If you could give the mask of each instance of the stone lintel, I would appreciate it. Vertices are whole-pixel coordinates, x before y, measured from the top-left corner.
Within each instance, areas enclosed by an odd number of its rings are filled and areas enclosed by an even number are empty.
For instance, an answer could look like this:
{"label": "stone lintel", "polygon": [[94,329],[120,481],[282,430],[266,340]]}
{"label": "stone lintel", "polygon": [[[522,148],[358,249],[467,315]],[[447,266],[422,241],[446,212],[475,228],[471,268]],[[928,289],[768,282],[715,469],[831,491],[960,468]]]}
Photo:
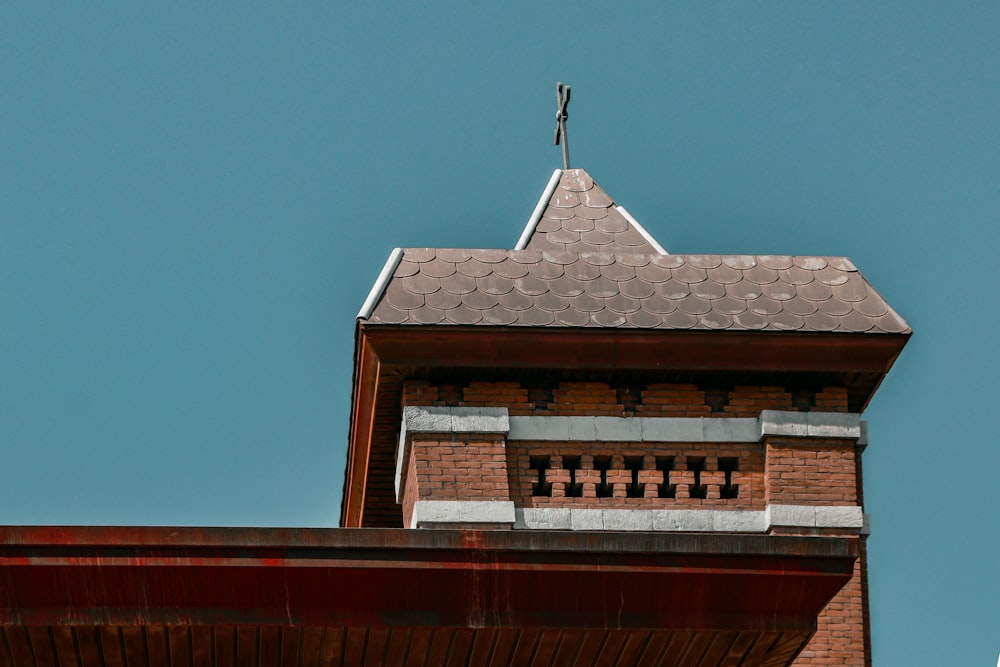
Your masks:
{"label": "stone lintel", "polygon": [[769,527],[849,528],[861,530],[864,524],[863,511],[860,506],[823,506],[801,505],[782,505],[772,504],[767,507],[765,512],[767,516],[766,521]]}
{"label": "stone lintel", "polygon": [[860,417],[857,413],[806,412],[763,410],[759,418],[759,436],[782,436],[816,438],[840,438],[857,440],[862,437],[862,427]]}
{"label": "stone lintel", "polygon": [[513,501],[436,501],[422,500],[414,503],[410,528],[417,528],[427,524],[438,526],[444,524],[500,524],[513,527],[515,520],[515,510]]}
{"label": "stone lintel", "polygon": [[676,510],[563,508],[516,508],[514,529],[632,531],[677,532],[709,532],[764,533],[773,527],[862,529],[862,508],[855,506],[806,506],[770,505],[763,511],[680,509]]}
{"label": "stone lintel", "polygon": [[773,435],[808,438],[837,438],[854,439],[866,445],[867,429],[857,413],[802,412],[764,410],[758,418],[693,417],[689,418],[653,417],[561,416],[513,416],[508,418],[510,440],[638,442],[738,442],[755,443],[765,436]]}

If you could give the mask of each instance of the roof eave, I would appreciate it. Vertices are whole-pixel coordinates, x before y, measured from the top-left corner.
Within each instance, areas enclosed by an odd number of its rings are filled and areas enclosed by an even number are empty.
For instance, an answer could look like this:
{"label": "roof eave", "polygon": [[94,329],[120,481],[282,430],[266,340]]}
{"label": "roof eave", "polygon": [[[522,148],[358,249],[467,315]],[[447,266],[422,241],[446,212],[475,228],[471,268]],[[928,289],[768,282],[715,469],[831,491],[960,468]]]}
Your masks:
{"label": "roof eave", "polygon": [[678,628],[688,630],[807,631],[814,627],[817,612],[850,579],[858,549],[858,538],[632,533],[577,533],[538,531],[485,531],[129,527],[0,527],[0,625],[321,625],[376,628],[425,626],[480,627]]}

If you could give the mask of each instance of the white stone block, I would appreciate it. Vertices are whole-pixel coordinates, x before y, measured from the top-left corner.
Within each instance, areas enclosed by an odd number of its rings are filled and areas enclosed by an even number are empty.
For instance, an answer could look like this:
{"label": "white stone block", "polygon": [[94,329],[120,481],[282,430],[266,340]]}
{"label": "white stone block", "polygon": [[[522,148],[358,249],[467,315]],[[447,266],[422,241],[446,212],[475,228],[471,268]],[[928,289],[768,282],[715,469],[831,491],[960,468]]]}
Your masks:
{"label": "white stone block", "polygon": [[581,416],[579,417],[572,417],[568,418],[569,434],[569,440],[592,441],[597,440],[596,423],[596,418],[588,416]]}
{"label": "white stone block", "polygon": [[770,435],[779,435],[795,437],[807,437],[809,428],[808,422],[806,418],[807,413],[788,411],[762,410],[758,419],[759,427],[759,437]]}
{"label": "white stone block", "polygon": [[403,410],[403,423],[405,432],[452,432],[452,416],[449,407],[427,406],[405,406]]}
{"label": "white stone block", "polygon": [[452,407],[452,431],[458,433],[501,433],[506,434],[509,430],[508,409],[500,407]]}
{"label": "white stone block", "polygon": [[764,532],[765,528],[764,512],[733,510],[715,510],[713,514],[713,530],[720,532]]}
{"label": "white stone block", "polygon": [[703,442],[755,442],[759,440],[757,429],[757,420],[752,418],[702,418]]}
{"label": "white stone block", "polygon": [[641,418],[630,418],[599,416],[594,418],[596,440],[601,441],[611,441],[638,442],[642,440]]}
{"label": "white stone block", "polygon": [[515,511],[519,517],[515,527],[544,530],[568,530],[572,528],[571,517],[571,509],[567,508],[520,508]]}
{"label": "white stone block", "polygon": [[516,520],[513,502],[507,501],[418,501],[414,503],[413,514],[413,523],[418,527],[424,524],[473,523],[498,523],[513,524]]}
{"label": "white stone block", "polygon": [[854,528],[861,529],[864,525],[862,508],[855,506],[828,506],[828,507],[816,507],[816,526],[823,528]]}
{"label": "white stone block", "polygon": [[776,526],[807,527],[815,527],[816,515],[814,506],[788,505],[782,505],[772,504],[767,507],[767,527]]}
{"label": "white stone block", "polygon": [[509,440],[524,440],[567,441],[569,437],[569,417],[519,416],[511,416],[509,420],[510,430],[507,436]]}
{"label": "white stone block", "polygon": [[714,523],[711,510],[652,510],[653,530],[659,531],[690,532],[712,532]]}
{"label": "white stone block", "polygon": [[594,509],[575,509],[571,511],[571,526],[572,530],[603,530],[603,519],[602,510]]}
{"label": "white stone block", "polygon": [[629,509],[622,509],[614,510],[610,509],[608,510],[602,510],[603,514],[603,518],[604,530],[615,531],[651,531],[653,528],[653,520],[649,510]]}
{"label": "white stone block", "polygon": [[702,426],[699,420],[695,418],[640,418],[642,440],[650,442],[702,442]]}
{"label": "white stone block", "polygon": [[807,413],[808,427],[808,435],[814,437],[845,438],[857,439],[861,436],[860,419],[859,415],[855,413],[832,413],[814,412]]}

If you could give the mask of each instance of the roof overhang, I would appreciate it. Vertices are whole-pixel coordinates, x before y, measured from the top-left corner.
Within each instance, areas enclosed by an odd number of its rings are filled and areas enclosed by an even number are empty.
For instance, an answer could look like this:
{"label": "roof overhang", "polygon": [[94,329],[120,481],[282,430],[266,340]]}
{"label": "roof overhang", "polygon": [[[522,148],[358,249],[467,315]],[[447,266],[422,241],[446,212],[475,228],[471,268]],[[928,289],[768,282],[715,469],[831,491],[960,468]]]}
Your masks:
{"label": "roof overhang", "polygon": [[739,331],[556,328],[478,327],[459,327],[367,326],[361,322],[360,333],[372,346],[382,364],[396,366],[506,367],[603,368],[702,370],[752,370],[870,372],[887,372],[910,334],[860,334],[797,332],[784,333]]}
{"label": "roof overhang", "polygon": [[387,378],[397,381],[412,368],[540,369],[628,371],[669,371],[820,374],[850,380],[859,411],[864,408],[901,351],[910,334],[859,334],[845,333],[565,328],[424,326],[369,325],[359,321],[357,332],[348,461],[345,477],[341,525],[362,525],[373,452],[384,465],[394,465],[393,451],[373,451],[395,447],[395,435],[400,408],[397,397],[383,390]]}
{"label": "roof overhang", "polygon": [[[473,638],[478,631],[495,633],[505,629],[573,636],[580,641],[617,632],[651,639],[655,630],[664,642],[681,632],[684,642],[717,642],[726,656],[754,649],[797,652],[814,632],[817,613],[850,578],[858,551],[857,538],[523,531],[455,531],[384,529],[118,528],[1,527],[0,542],[0,650],[13,657],[40,650],[59,652],[57,664],[114,664],[111,653],[131,647],[144,655],[138,664],[155,664],[163,659],[156,647],[179,633],[171,628],[211,628],[202,634],[183,629],[190,651],[198,637],[229,637],[211,656],[234,648],[248,632],[258,643],[277,627],[287,641],[305,642],[309,628],[327,628],[361,637],[364,645],[381,640],[387,657],[392,636],[432,641],[434,632]],[[83,654],[95,636],[102,642],[109,629],[117,641],[101,650],[99,663]],[[306,649],[301,645],[278,650],[293,657],[279,664],[297,664]]]}

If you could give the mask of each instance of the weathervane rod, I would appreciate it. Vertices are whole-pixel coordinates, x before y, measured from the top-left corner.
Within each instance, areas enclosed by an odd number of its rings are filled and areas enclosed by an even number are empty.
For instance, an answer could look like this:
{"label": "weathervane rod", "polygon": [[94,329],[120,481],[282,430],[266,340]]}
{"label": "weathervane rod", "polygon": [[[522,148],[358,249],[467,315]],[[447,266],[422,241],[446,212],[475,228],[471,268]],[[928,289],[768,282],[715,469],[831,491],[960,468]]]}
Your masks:
{"label": "weathervane rod", "polygon": [[565,85],[561,82],[557,82],[556,90],[557,104],[556,118],[557,122],[554,134],[554,145],[561,145],[562,149],[564,169],[570,169],[570,163],[566,122],[568,118],[568,107],[571,89],[569,85]]}

